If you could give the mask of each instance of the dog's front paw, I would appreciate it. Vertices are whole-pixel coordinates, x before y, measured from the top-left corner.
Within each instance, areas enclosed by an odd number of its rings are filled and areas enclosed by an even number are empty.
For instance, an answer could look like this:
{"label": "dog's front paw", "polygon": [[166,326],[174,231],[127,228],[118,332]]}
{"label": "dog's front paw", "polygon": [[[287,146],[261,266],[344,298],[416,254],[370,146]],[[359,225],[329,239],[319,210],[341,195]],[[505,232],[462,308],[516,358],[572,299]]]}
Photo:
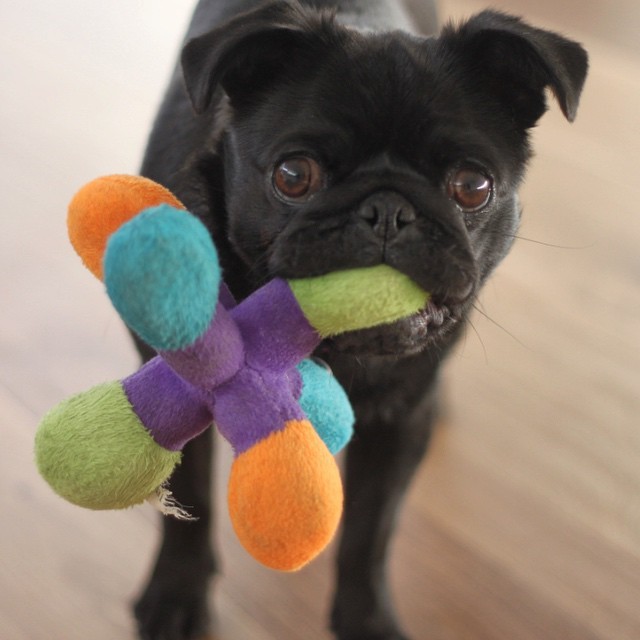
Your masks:
{"label": "dog's front paw", "polygon": [[206,636],[209,626],[210,619],[208,605],[208,580],[194,579],[190,582],[166,580],[152,580],[134,606],[134,612],[138,627],[140,640],[194,640]]}
{"label": "dog's front paw", "polygon": [[337,640],[411,640],[399,628],[387,599],[368,597],[365,590],[353,590],[348,597],[344,594],[337,595],[332,614],[332,629]]}
{"label": "dog's front paw", "polygon": [[386,630],[370,631],[363,629],[351,631],[345,631],[345,634],[338,631],[336,633],[336,640],[411,640],[399,630],[390,628]]}
{"label": "dog's front paw", "polygon": [[357,633],[354,635],[350,633],[347,635],[340,634],[336,636],[337,640],[409,640],[409,638],[398,631],[391,631],[387,632],[373,632],[373,635],[367,632]]}

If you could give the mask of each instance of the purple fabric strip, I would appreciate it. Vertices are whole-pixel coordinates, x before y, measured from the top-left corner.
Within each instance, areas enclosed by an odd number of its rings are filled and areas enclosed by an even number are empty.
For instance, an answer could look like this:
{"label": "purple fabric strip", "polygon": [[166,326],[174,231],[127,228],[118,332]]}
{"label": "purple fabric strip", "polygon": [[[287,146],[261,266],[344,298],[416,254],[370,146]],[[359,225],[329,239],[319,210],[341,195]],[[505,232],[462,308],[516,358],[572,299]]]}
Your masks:
{"label": "purple fabric strip", "polygon": [[136,414],[157,443],[166,449],[177,452],[190,440],[198,435],[210,425],[213,419],[211,412],[203,401],[198,391],[176,375],[161,357],[156,357],[135,373],[122,381],[124,391]]}
{"label": "purple fabric strip", "polygon": [[222,282],[221,281],[219,291],[219,299],[223,306],[228,310],[229,310],[235,307],[237,303],[226,283]]}
{"label": "purple fabric strip", "polygon": [[215,421],[220,432],[231,445],[236,455],[240,454],[272,433],[283,429],[288,421],[305,419],[305,415],[294,396],[298,382],[295,376],[276,374],[246,367],[230,381],[219,388],[215,395]]}
{"label": "purple fabric strip", "polygon": [[302,393],[303,385],[303,381],[302,376],[300,372],[296,366],[285,373],[288,379],[288,384],[290,384],[294,398],[299,401]]}
{"label": "purple fabric strip", "polygon": [[163,351],[159,353],[174,371],[194,386],[208,393],[224,382],[228,380],[243,366],[245,357],[242,338],[237,326],[222,302],[219,302],[212,321],[204,334],[188,347],[173,351]]}
{"label": "purple fabric strip", "polygon": [[232,310],[231,314],[238,326],[244,340],[247,363],[259,369],[266,368],[274,372],[284,372],[295,366],[316,348],[321,339],[318,333],[308,322],[286,281],[278,277],[254,293]]}

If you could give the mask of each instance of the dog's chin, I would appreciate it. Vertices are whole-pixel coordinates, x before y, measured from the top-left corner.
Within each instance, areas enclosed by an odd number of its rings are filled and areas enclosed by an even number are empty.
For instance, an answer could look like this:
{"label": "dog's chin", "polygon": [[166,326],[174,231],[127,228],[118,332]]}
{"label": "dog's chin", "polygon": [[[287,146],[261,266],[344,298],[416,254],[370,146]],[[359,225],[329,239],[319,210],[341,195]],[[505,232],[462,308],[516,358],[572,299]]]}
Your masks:
{"label": "dog's chin", "polygon": [[327,339],[323,342],[318,351],[320,356],[336,352],[356,356],[392,356],[401,357],[415,355],[426,349],[440,345],[445,346],[460,325],[463,315],[462,310],[453,310],[445,306],[438,306],[430,302],[426,308],[413,315],[393,323],[346,333]]}

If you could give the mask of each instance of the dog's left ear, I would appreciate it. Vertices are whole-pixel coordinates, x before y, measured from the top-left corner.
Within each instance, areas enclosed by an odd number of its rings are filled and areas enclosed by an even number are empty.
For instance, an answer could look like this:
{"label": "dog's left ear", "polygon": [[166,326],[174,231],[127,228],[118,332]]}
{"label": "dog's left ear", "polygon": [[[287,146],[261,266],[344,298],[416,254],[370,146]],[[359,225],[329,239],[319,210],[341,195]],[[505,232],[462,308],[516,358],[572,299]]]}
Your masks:
{"label": "dog's left ear", "polygon": [[448,26],[444,29],[441,38],[442,45],[456,57],[456,61],[462,64],[470,79],[479,89],[491,92],[507,108],[517,124],[525,128],[531,128],[547,109],[544,88],[551,88],[566,118],[571,122],[575,119],[579,100],[588,69],[588,55],[579,44],[552,32],[531,27],[517,18],[496,11],[483,11],[459,27]]}

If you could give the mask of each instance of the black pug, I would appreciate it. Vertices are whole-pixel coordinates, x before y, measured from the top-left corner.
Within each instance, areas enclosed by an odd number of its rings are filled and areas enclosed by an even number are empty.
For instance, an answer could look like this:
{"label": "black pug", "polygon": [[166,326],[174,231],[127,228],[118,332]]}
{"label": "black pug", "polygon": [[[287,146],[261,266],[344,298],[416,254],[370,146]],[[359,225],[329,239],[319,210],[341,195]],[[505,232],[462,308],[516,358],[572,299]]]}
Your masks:
{"label": "black pug", "polygon": [[[225,277],[239,299],[272,277],[299,278],[341,269],[386,263],[407,274],[433,295],[428,307],[409,319],[325,341],[318,352],[348,391],[357,416],[356,434],[346,456],[344,529],[340,543],[332,627],[339,640],[403,640],[391,606],[385,576],[386,553],[400,503],[417,466],[425,454],[438,407],[439,367],[465,328],[465,320],[482,285],[512,245],[520,219],[517,191],[531,153],[527,134],[546,110],[545,88],[551,89],[568,121],[574,119],[587,69],[587,55],[578,44],[500,13],[485,11],[463,24],[444,28],[438,37],[420,37],[407,32],[398,3],[391,0],[324,0],[260,2],[249,0],[199,0],[180,61],[156,121],[141,172],[167,186],[207,225],[220,251]],[[198,636],[207,622],[207,584],[217,565],[210,545],[212,440],[210,431],[189,445],[171,484],[176,497],[199,518],[195,523],[165,518],[163,543],[150,582],[135,608],[142,639],[181,640]]]}

